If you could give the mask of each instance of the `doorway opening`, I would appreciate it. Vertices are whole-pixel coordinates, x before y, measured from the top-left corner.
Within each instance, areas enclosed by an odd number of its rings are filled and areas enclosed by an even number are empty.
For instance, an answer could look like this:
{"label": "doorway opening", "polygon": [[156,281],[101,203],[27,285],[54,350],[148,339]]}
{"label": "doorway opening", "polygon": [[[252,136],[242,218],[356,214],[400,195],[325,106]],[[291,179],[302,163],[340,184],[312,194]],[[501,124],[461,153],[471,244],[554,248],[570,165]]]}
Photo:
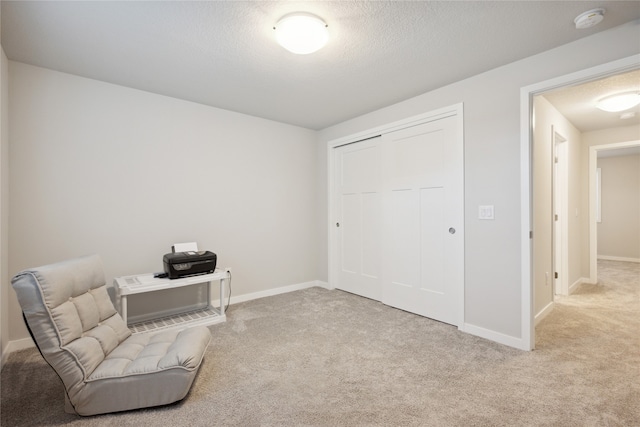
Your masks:
{"label": "doorway opening", "polygon": [[[521,206],[522,256],[521,260],[522,272],[522,337],[523,349],[535,349],[535,325],[539,307],[536,304],[536,291],[538,287],[548,285],[549,279],[540,281],[540,275],[534,275],[536,262],[534,255],[534,241],[541,238],[534,226],[534,211],[539,208],[534,203],[534,181],[533,148],[534,128],[533,105],[535,97],[561,88],[574,86],[594,81],[640,69],[640,55],[635,55],[630,57],[526,87],[521,89],[521,185],[522,191]],[[594,241],[595,237],[591,227],[586,227],[590,230],[588,239],[590,244],[589,257],[589,277],[585,280],[597,280],[597,272],[595,248]],[[549,238],[550,252],[562,253],[562,236],[560,239],[559,248],[555,248],[554,238]],[[550,255],[551,262],[562,267],[563,259]],[[585,216],[591,218],[591,207],[582,210]],[[557,235],[567,229],[558,229]],[[559,135],[566,139],[568,135]],[[573,208],[569,208],[569,212],[574,212]],[[549,289],[549,294],[553,295],[553,291]],[[549,230],[553,229],[552,225]]]}
{"label": "doorway opening", "polygon": [[[601,218],[602,203],[601,190],[601,178],[598,166],[598,159],[612,154],[627,155],[633,155],[640,154],[640,140],[631,141],[609,144],[597,145],[589,147],[589,189],[590,211],[589,234],[591,238],[589,243],[590,275],[590,283],[597,283],[598,279],[598,272],[597,261],[599,257],[598,242],[598,224]],[[625,257],[617,257],[617,260],[638,262],[638,259],[625,259]],[[630,230],[632,236],[634,232]]]}

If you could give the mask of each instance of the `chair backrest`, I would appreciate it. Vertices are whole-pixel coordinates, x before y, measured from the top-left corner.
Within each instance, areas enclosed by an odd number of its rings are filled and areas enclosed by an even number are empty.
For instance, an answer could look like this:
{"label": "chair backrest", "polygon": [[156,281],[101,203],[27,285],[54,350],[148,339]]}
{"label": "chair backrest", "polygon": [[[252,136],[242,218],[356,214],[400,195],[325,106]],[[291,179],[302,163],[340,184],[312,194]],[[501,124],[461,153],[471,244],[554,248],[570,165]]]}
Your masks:
{"label": "chair backrest", "polygon": [[12,284],[33,337],[43,356],[61,378],[67,391],[74,387],[81,387],[86,379],[111,351],[132,334],[115,309],[107,291],[101,259],[97,254],[19,272],[12,280]]}

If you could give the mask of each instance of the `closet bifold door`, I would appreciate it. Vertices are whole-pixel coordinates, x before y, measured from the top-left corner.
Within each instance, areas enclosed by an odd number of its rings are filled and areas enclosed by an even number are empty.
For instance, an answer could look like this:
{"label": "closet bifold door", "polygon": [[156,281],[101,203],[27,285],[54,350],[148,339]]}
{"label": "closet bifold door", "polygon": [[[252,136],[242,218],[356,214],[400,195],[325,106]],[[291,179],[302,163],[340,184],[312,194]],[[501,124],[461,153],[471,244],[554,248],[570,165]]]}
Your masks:
{"label": "closet bifold door", "polygon": [[462,322],[464,278],[464,204],[462,114],[453,114],[417,124],[396,128],[375,137],[333,148],[332,214],[334,219],[332,241],[332,276],[336,288],[379,301],[391,306],[457,326]]}
{"label": "closet bifold door", "polygon": [[456,117],[450,117],[382,135],[382,142],[384,163],[383,170],[383,231],[381,245],[383,249],[382,288],[382,303],[447,323],[458,325],[459,291],[464,270],[462,225],[463,219],[462,174],[462,153],[456,145]]}
{"label": "closet bifold door", "polygon": [[378,137],[336,148],[334,154],[336,163],[334,182],[337,215],[334,230],[336,237],[337,288],[362,296],[381,301],[380,267],[381,257],[380,249],[382,224],[381,219],[382,212],[381,195],[381,155],[380,138]]}

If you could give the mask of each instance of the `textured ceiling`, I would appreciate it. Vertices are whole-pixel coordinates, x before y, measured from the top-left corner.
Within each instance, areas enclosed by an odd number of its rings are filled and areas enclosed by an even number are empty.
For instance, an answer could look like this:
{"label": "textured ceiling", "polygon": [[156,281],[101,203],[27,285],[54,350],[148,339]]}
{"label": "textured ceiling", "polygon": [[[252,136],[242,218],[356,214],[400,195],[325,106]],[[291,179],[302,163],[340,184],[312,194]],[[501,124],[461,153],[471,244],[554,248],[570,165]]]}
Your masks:
{"label": "textured ceiling", "polygon": [[621,74],[590,82],[550,92],[542,95],[578,129],[583,132],[601,129],[640,124],[640,105],[623,112],[636,112],[635,116],[627,119],[620,119],[622,112],[616,113],[602,111],[596,108],[597,101],[607,96],[633,91],[640,92],[640,69],[630,72]]}
{"label": "textured ceiling", "polygon": [[[313,129],[320,129],[428,91],[640,17],[640,3],[636,1],[472,1],[336,1],[223,1],[61,2],[1,1],[2,44],[9,59],[178,98]],[[281,16],[294,11],[312,12],[327,21],[331,37],[327,47],[313,54],[301,56],[289,53],[275,43],[272,27]],[[607,8],[605,20],[593,29],[576,30],[572,20],[580,13],[598,6]]]}

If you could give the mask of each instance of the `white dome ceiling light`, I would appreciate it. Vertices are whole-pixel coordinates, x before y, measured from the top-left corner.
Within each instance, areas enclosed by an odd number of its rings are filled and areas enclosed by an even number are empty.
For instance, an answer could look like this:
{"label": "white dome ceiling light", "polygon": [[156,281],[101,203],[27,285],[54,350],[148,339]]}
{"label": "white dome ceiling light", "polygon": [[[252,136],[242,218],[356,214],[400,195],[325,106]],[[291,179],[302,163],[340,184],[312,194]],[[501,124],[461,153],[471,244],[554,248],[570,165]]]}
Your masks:
{"label": "white dome ceiling light", "polygon": [[604,18],[605,8],[597,8],[585,12],[576,17],[574,21],[576,29],[584,29],[589,28],[596,25],[601,22]]}
{"label": "white dome ceiling light", "polygon": [[618,112],[626,110],[634,107],[640,104],[640,93],[636,92],[627,92],[623,93],[614,95],[603,98],[598,101],[596,106],[601,110],[609,112]]}
{"label": "white dome ceiling light", "polygon": [[285,16],[279,20],[274,28],[277,42],[286,49],[293,53],[300,54],[307,54],[312,53],[322,48],[327,42],[329,37],[326,23],[321,19],[314,15],[306,13],[294,13]]}

